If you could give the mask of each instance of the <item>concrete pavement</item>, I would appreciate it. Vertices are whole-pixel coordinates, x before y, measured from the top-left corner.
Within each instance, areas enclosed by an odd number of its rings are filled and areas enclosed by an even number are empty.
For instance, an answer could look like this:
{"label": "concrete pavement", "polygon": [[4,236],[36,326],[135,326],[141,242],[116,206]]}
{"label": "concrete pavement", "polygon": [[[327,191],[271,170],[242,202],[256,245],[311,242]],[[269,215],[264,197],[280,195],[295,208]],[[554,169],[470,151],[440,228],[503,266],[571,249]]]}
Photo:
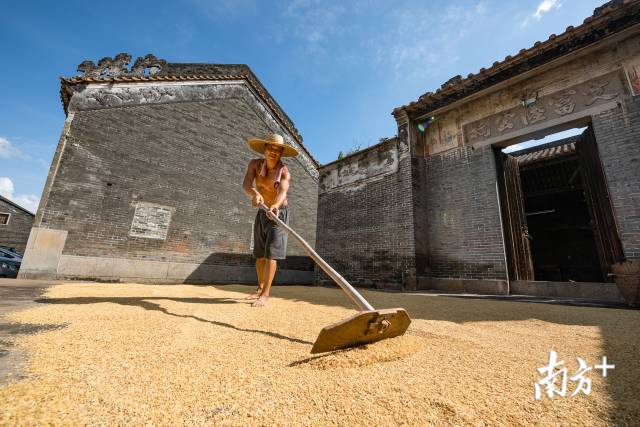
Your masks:
{"label": "concrete pavement", "polygon": [[56,283],[51,281],[10,279],[0,278],[0,384],[4,383],[13,379],[19,379],[23,377],[22,370],[26,360],[26,355],[14,346],[14,342],[17,337],[24,334],[29,334],[44,330],[61,327],[63,325],[41,325],[19,324],[6,320],[5,315],[11,311],[25,309],[38,303],[34,301],[41,296],[46,288]]}

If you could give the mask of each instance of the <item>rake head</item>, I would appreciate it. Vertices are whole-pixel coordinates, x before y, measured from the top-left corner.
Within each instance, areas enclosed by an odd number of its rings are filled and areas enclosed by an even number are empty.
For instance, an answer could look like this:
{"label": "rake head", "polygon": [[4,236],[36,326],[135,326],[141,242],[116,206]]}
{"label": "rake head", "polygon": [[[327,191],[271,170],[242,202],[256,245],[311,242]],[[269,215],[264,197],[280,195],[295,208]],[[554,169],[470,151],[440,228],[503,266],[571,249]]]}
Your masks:
{"label": "rake head", "polygon": [[311,353],[319,353],[337,350],[367,344],[385,339],[403,335],[411,322],[407,312],[401,308],[379,310],[364,311],[346,319],[323,328],[312,348]]}

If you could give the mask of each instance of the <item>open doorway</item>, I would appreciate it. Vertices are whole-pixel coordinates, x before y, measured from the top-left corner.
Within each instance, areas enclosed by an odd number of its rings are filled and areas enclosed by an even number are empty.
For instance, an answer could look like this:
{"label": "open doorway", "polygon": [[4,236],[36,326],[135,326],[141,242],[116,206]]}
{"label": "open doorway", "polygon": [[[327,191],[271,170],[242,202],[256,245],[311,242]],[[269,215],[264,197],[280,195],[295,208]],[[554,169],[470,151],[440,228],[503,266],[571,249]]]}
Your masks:
{"label": "open doorway", "polygon": [[542,140],[520,143],[505,149],[497,149],[500,199],[510,279],[573,282],[600,282],[609,281],[608,273],[611,264],[622,260],[622,250],[611,206],[609,202],[606,181],[600,162],[594,135],[591,125],[547,136]]}

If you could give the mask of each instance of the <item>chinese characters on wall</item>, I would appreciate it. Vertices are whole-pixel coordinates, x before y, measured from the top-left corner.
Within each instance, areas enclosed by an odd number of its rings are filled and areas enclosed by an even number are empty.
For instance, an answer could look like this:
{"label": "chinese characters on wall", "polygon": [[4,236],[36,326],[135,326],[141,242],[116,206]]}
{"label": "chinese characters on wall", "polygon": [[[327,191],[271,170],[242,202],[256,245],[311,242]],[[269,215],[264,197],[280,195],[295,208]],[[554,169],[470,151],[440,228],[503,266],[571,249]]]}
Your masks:
{"label": "chinese characters on wall", "polygon": [[467,144],[472,144],[495,137],[501,136],[548,120],[560,118],[603,103],[616,99],[622,91],[621,84],[618,71],[571,87],[547,96],[537,99],[526,106],[522,105],[480,120],[471,123],[464,126],[465,139]]}

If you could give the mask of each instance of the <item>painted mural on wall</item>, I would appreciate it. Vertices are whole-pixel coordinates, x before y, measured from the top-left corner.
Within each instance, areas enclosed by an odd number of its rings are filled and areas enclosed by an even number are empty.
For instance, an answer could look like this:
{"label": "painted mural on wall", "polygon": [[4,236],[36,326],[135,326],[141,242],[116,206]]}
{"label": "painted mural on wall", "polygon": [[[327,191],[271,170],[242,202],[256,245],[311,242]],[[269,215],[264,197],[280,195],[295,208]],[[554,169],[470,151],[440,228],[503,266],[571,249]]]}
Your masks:
{"label": "painted mural on wall", "polygon": [[636,96],[640,95],[640,57],[637,57],[625,64],[625,69],[628,82],[633,95]]}
{"label": "painted mural on wall", "polygon": [[439,153],[457,147],[461,145],[462,139],[459,130],[460,122],[458,112],[454,111],[436,119],[423,134],[426,145],[427,155]]}
{"label": "painted mural on wall", "polygon": [[363,185],[370,180],[379,179],[386,175],[397,172],[402,149],[408,156],[408,148],[407,133],[405,130],[404,134],[400,131],[399,140],[393,139],[371,151],[366,152],[347,161],[338,162],[331,167],[325,168],[322,174],[319,184],[319,195],[334,189],[348,187],[354,184],[357,186],[350,189],[355,191],[359,185]]}
{"label": "painted mural on wall", "polygon": [[517,131],[525,129],[530,126],[547,121],[562,118],[616,99],[623,91],[622,84],[619,72],[614,72],[565,89],[543,97],[539,97],[534,93],[527,96],[522,105],[500,113],[466,124],[464,128],[465,142],[472,145],[489,139],[502,136]]}

